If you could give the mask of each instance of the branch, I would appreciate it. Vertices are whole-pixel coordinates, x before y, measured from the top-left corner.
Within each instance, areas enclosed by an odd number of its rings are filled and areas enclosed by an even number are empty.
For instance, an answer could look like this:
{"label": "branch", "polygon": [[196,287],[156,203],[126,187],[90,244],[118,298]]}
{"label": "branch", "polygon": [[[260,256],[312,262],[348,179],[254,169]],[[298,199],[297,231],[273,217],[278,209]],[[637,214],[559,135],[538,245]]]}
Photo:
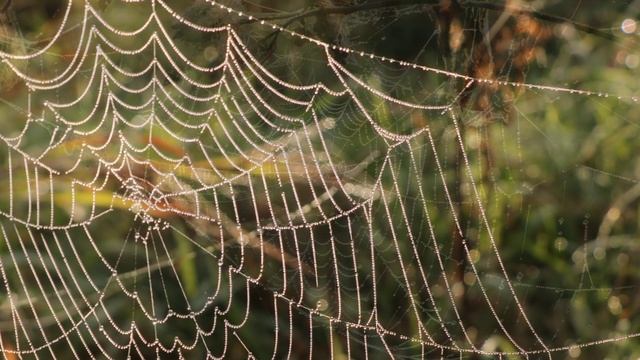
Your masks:
{"label": "branch", "polygon": [[[288,13],[266,17],[243,21],[243,23],[247,23],[264,20],[270,21],[277,20],[287,20],[281,26],[285,28],[289,26],[296,21],[309,17],[335,14],[346,15],[357,12],[396,7],[413,6],[422,5],[432,9],[437,9],[441,6],[438,2],[426,0],[415,0],[411,1],[393,0],[384,0],[375,2],[367,2],[360,4],[346,6],[318,7],[293,13]],[[610,40],[616,40],[616,36],[611,33],[603,31],[585,24],[575,22],[570,19],[534,10],[501,3],[494,3],[485,1],[469,0],[464,1],[460,1],[459,4],[463,9],[475,8],[501,12],[506,11],[516,15],[526,15],[546,22],[558,24],[570,24],[580,31]]]}
{"label": "branch", "polygon": [[570,19],[559,16],[549,14],[530,9],[523,8],[502,3],[494,3],[483,1],[468,0],[461,3],[461,7],[477,8],[495,11],[506,11],[518,15],[525,15],[530,16],[536,19],[552,23],[561,24],[571,24],[577,29],[584,32],[610,40],[616,40],[616,37],[611,33],[603,31],[585,24],[575,22]]}
{"label": "branch", "polygon": [[436,7],[439,5],[434,2],[430,2],[423,0],[408,1],[396,0],[382,0],[384,1],[368,2],[361,4],[336,7],[321,7],[308,10],[295,14],[283,14],[260,20],[282,20],[287,19],[287,25],[281,25],[284,27],[300,19],[313,16],[334,14],[347,15],[355,12],[373,10],[395,7],[408,6],[425,5],[431,7]]}
{"label": "branch", "polygon": [[6,0],[5,2],[0,9],[0,13],[6,13],[10,6],[11,6],[12,2],[12,0]]}

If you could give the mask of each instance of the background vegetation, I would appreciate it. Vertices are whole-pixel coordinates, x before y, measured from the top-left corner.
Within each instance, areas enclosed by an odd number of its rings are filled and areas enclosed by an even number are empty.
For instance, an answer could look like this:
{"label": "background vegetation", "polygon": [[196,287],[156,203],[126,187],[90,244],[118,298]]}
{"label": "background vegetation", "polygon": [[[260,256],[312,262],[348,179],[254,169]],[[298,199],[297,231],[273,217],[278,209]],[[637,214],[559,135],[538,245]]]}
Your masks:
{"label": "background vegetation", "polygon": [[[496,85],[473,85],[465,89],[464,81],[337,52],[335,58],[374,87],[399,98],[420,103],[434,103],[460,95],[455,111],[462,125],[463,141],[508,274],[535,328],[550,346],[566,346],[635,333],[640,325],[640,262],[640,156],[640,105],[631,98],[639,95],[640,54],[636,24],[640,10],[639,1],[454,1],[259,0],[228,2],[231,6],[327,42],[475,77],[591,90],[604,96]],[[461,315],[476,346],[490,350],[513,351],[513,346],[496,330],[456,233],[427,140],[419,139],[394,154],[406,207],[415,211],[411,216],[430,273],[438,273],[418,201],[418,188],[411,176],[410,152],[421,161],[421,185],[428,190],[434,226]],[[368,97],[365,104],[384,128],[407,134],[429,124],[465,235],[474,249],[476,267],[511,334],[528,349],[538,347],[517,313],[480,220],[452,123],[447,116],[408,111]],[[288,81],[306,83],[321,81],[336,85],[322,52],[309,44],[233,18],[234,27],[266,67]],[[381,169],[383,144],[348,104],[327,101],[324,113],[335,117],[335,126],[325,133],[331,140],[333,160],[354,184],[371,185]],[[44,45],[59,26],[65,5],[62,0],[12,0],[3,9],[0,35],[4,52],[27,53]],[[192,298],[205,300],[218,273],[215,262],[181,237],[188,236],[205,245],[211,230],[185,220],[169,219],[174,228],[169,240],[181,280]],[[380,254],[379,302],[383,318],[395,332],[415,335],[417,328],[402,313],[409,307],[402,295],[398,262],[394,260],[389,230],[382,227],[374,235]],[[123,245],[121,240],[134,225],[126,212],[94,223],[91,230],[102,236],[100,247],[114,258],[124,246],[122,272],[135,279],[141,257],[138,244]],[[25,84],[6,66],[0,67],[0,133],[7,137],[23,126],[26,103]],[[259,359],[272,352],[273,309],[268,288],[277,288],[276,279],[252,295],[267,304],[251,307],[257,319],[252,329],[238,331],[245,343]],[[53,76],[75,50],[82,5],[81,0],[74,7],[68,33],[38,63],[24,65],[28,73]],[[170,27],[171,34],[195,63],[218,62],[224,51],[221,39],[186,31],[178,25]],[[557,353],[553,358],[618,359],[640,357],[640,341],[631,339]],[[122,28],[132,28],[149,8],[110,0],[91,2]],[[171,1],[171,5],[198,24],[215,25],[230,21],[228,17],[203,2]],[[132,305],[112,287],[107,304],[114,319],[128,324]],[[7,294],[0,290],[0,331],[5,347],[10,348],[13,325]],[[306,318],[295,315],[293,357],[304,358],[308,352]],[[0,200],[4,210],[9,202],[6,147],[0,151]],[[77,242],[96,281],[107,278],[89,244]],[[329,332],[327,327],[317,327],[314,351],[329,353]],[[24,266],[24,257],[14,258],[0,239],[0,257],[5,267]],[[192,328],[178,324],[159,335],[165,338],[190,336]],[[25,148],[36,148],[49,141],[50,132],[31,133]],[[398,356],[414,356],[417,350],[406,344],[393,344]],[[345,354],[344,332],[333,334],[336,354]],[[336,297],[326,288],[308,300],[323,299],[332,307]],[[234,358],[245,357],[243,346],[235,342],[227,354]],[[402,223],[397,200],[392,200],[392,223]],[[381,344],[371,344],[370,356],[385,358]],[[439,279],[432,288],[437,297],[447,300]],[[388,216],[382,211],[373,214],[375,224],[384,224]],[[365,224],[355,224],[355,230],[363,240],[368,234]],[[229,314],[230,320],[242,316],[243,305]],[[338,237],[347,233],[346,224],[337,224]],[[244,286],[233,290],[242,304]],[[383,183],[389,189],[394,185],[386,172]],[[42,128],[51,129],[56,120],[48,118]],[[284,325],[288,320],[284,306],[279,314]],[[168,281],[169,294],[178,291],[176,284]],[[88,103],[73,110],[86,115]],[[65,210],[64,194],[60,194],[58,208]],[[1,218],[4,227],[13,231],[11,221]],[[29,322],[27,332],[35,331],[35,324]]]}

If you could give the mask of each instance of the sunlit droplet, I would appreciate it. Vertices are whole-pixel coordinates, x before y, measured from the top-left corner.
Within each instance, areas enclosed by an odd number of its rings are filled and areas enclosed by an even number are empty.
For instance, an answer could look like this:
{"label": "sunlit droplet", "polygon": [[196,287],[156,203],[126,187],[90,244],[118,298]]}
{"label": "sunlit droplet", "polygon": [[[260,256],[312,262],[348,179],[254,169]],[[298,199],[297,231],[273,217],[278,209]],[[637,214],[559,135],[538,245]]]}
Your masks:
{"label": "sunlit droplet", "polygon": [[626,56],[625,60],[625,64],[628,68],[633,69],[637,68],[640,63],[640,56],[639,56],[635,54],[630,54]]}
{"label": "sunlit droplet", "polygon": [[204,58],[208,61],[214,61],[219,57],[219,53],[218,49],[214,46],[210,46],[205,48],[203,52]]}
{"label": "sunlit droplet", "polygon": [[473,286],[476,282],[476,275],[472,272],[466,272],[464,275],[463,279],[465,284],[468,286]]}
{"label": "sunlit droplet", "polygon": [[328,304],[327,300],[323,299],[321,299],[317,301],[316,306],[316,310],[319,311],[323,311],[327,310],[328,306]]}
{"label": "sunlit droplet", "polygon": [[562,237],[558,237],[555,241],[555,247],[558,251],[562,251],[566,249],[568,244],[568,242],[566,238]]}
{"label": "sunlit droplet", "polygon": [[581,349],[577,346],[573,345],[569,347],[568,351],[571,358],[578,358],[581,354]]}
{"label": "sunlit droplet", "polygon": [[611,296],[608,300],[608,304],[607,304],[611,313],[615,315],[619,315],[622,311],[622,305],[619,298],[616,296]]}
{"label": "sunlit droplet", "polygon": [[634,19],[627,18],[622,21],[621,26],[621,31],[627,34],[632,34],[636,32],[637,28],[637,23]]}

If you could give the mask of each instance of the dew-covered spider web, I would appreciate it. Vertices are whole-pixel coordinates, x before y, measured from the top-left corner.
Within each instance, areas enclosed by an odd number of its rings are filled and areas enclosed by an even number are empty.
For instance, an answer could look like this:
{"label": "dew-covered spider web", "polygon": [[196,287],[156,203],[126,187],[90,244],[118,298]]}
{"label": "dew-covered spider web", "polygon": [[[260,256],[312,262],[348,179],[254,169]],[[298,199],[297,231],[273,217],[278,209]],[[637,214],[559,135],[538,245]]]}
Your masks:
{"label": "dew-covered spider web", "polygon": [[[538,234],[503,235],[508,224],[528,222],[544,205],[526,205],[504,215],[497,201],[523,192],[492,180],[502,170],[501,156],[483,157],[483,140],[494,130],[517,159],[530,133],[544,140],[546,132],[523,112],[517,126],[473,127],[474,118],[466,110],[470,91],[503,88],[513,97],[526,97],[542,106],[560,97],[637,109],[637,99],[614,91],[594,91],[468,75],[389,58],[327,43],[213,1],[200,4],[210,22],[161,0],[117,2],[119,18],[82,0],[69,2],[53,39],[33,50],[17,49],[2,54],[4,72],[11,72],[24,92],[3,101],[14,105],[15,117],[1,119],[0,274],[0,347],[5,358],[477,358],[562,358],[637,339],[633,327],[596,336],[559,343],[563,331],[527,311],[531,304],[550,295],[559,306],[571,307],[562,295],[593,294],[592,307],[612,308],[613,285],[589,271],[590,258],[605,256],[586,246],[600,220],[585,216],[584,237],[555,239],[557,247],[577,242],[572,258],[580,269],[564,287],[548,290],[518,270],[513,260]],[[255,42],[254,32],[270,33],[270,41],[289,45],[269,47]],[[511,162],[503,168],[518,174],[528,164]],[[612,220],[624,207],[620,203],[603,217]],[[600,232],[612,232],[610,222],[604,221]],[[45,67],[56,57],[59,70]],[[392,82],[380,74],[394,74]],[[569,271],[560,264],[553,271]],[[579,171],[597,172],[596,166]]]}

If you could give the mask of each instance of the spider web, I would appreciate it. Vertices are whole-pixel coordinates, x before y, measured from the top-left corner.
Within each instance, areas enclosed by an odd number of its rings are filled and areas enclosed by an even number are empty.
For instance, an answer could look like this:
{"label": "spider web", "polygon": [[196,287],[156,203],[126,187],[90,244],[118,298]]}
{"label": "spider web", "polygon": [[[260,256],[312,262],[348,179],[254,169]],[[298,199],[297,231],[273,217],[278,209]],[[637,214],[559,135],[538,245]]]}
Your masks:
{"label": "spider web", "polygon": [[[206,2],[223,19],[218,26],[198,25],[161,0],[143,1],[148,17],[137,19],[138,27],[124,30],[103,17],[89,2],[81,2],[83,14],[77,44],[64,69],[52,78],[34,76],[40,57],[50,56],[66,33],[75,2],[69,2],[62,22],[52,41],[31,55],[2,54],[3,61],[27,86],[26,113],[1,136],[5,164],[7,202],[0,207],[2,243],[9,255],[0,261],[9,330],[0,332],[2,351],[6,357],[125,357],[290,358],[302,351],[313,357],[386,357],[515,356],[552,358],[554,353],[638,337],[635,333],[571,345],[558,345],[538,331],[536,321],[530,319],[505,265],[473,157],[463,139],[459,100],[465,90],[477,84],[588,97],[617,97],[620,102],[638,102],[633,98],[569,88],[477,78],[329,44],[254,17],[213,1]],[[241,20],[272,30],[312,50],[316,64],[309,77],[328,79],[323,82],[302,82],[281,69],[272,70],[256,55],[233,23]],[[397,66],[428,77],[433,88],[427,101],[395,97],[349,69],[354,66]],[[462,290],[448,273],[452,260],[444,246],[459,237],[478,301],[473,311],[489,315],[490,323],[475,324],[459,310]],[[460,151],[461,181],[465,183],[477,217],[463,221],[474,223],[476,234],[466,233],[451,183],[457,175],[447,171],[447,151]],[[481,269],[482,262],[494,262],[506,288],[500,297]],[[345,162],[344,153],[356,139],[358,161]],[[204,49],[177,38],[175,29],[206,44]],[[499,349],[485,345],[497,333],[509,344]],[[390,122],[380,118],[385,106],[402,115]],[[452,127],[446,146],[439,138],[443,123]],[[342,53],[358,57],[357,64],[340,61]],[[253,344],[272,349],[272,354],[256,353]],[[433,177],[433,189],[424,187],[424,176]],[[409,121],[414,118],[428,119],[419,127]],[[485,329],[485,334],[470,333],[470,326]],[[486,247],[481,253],[476,246],[482,238]],[[45,132],[49,143],[37,143]],[[379,294],[394,291],[391,300]]]}

